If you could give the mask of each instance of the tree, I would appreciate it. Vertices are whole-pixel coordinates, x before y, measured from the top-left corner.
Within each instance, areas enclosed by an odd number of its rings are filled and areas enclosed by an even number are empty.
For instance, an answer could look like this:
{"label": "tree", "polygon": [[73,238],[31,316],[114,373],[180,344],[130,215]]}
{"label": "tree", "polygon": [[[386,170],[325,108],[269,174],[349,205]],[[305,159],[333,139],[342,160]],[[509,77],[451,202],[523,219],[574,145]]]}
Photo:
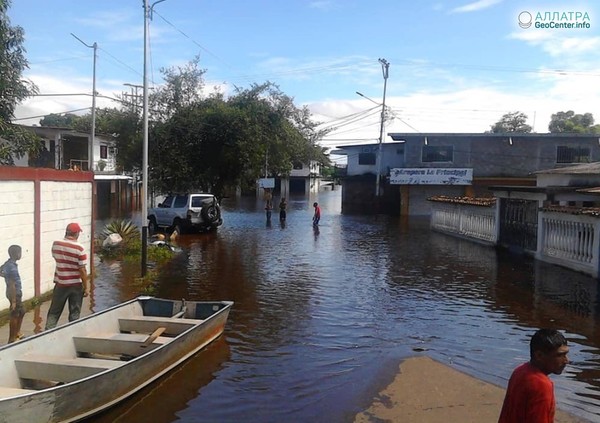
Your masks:
{"label": "tree", "polygon": [[189,106],[201,100],[201,91],[204,85],[203,75],[206,71],[199,68],[199,63],[200,57],[196,56],[195,58],[184,66],[165,68],[161,68],[161,72],[165,83],[154,91],[149,97],[149,103],[153,120],[163,122],[183,107]]}
{"label": "tree", "polygon": [[558,112],[552,115],[548,128],[551,133],[577,133],[596,134],[600,133],[600,125],[594,125],[594,119],[592,113],[576,114],[571,110],[565,112]]}
{"label": "tree", "polygon": [[150,153],[150,169],[154,188],[160,192],[169,192],[199,190],[210,191],[220,198],[227,189],[237,186],[247,187],[254,186],[255,180],[265,174],[265,163],[269,163],[267,173],[271,175],[286,175],[291,171],[293,162],[316,160],[324,164],[330,163],[322,148],[314,143],[322,135],[315,130],[316,124],[311,121],[308,109],[295,107],[291,98],[283,94],[275,84],[266,83],[261,85],[253,85],[247,90],[238,89],[235,95],[226,100],[218,93],[185,107],[180,107],[169,119],[156,125],[152,130]]}
{"label": "tree", "polygon": [[78,122],[81,118],[80,116],[70,113],[58,114],[52,113],[42,118],[39,122],[40,126],[49,127],[75,128]]}
{"label": "tree", "polygon": [[[115,139],[118,152],[117,157],[117,166],[121,169],[127,171],[133,171],[142,169],[142,122],[140,117],[134,109],[101,108],[96,110],[95,132]],[[73,129],[87,133],[91,132],[91,112],[74,120]]]}
{"label": "tree", "polygon": [[491,126],[491,132],[496,133],[517,132],[524,133],[528,133],[532,131],[532,127],[526,124],[528,117],[525,113],[516,111],[517,112],[511,112],[504,114],[500,120]]}
{"label": "tree", "polygon": [[14,164],[14,157],[20,158],[27,152],[37,153],[40,147],[37,136],[30,132],[10,124],[17,104],[37,92],[37,87],[31,82],[22,77],[23,71],[29,67],[24,55],[25,51],[23,46],[24,40],[24,31],[20,26],[11,26],[7,12],[10,6],[10,0],[0,0],[0,164],[9,165]]}

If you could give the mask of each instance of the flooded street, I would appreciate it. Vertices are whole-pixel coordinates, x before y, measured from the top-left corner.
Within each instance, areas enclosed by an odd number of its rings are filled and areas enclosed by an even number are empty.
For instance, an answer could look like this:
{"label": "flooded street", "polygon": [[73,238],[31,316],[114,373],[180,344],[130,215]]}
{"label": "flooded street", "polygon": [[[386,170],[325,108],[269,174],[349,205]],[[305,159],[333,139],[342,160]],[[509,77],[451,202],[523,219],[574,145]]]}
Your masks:
{"label": "flooded street", "polygon": [[[186,235],[177,239],[182,251],[161,270],[156,296],[172,298],[231,300],[235,302],[223,336],[177,370],[125,402],[90,421],[217,422],[350,422],[356,413],[368,407],[374,395],[392,380],[402,358],[424,354],[472,375],[504,387],[513,367],[529,359],[529,337],[537,327],[552,326],[564,331],[570,343],[572,365],[560,376],[554,377],[559,407],[593,421],[600,421],[600,317],[597,280],[578,273],[430,231],[428,220],[412,219],[408,222],[381,216],[342,216],[340,190],[319,193],[318,197],[289,199],[287,223],[281,224],[275,212],[271,223],[267,224],[262,202],[253,199],[223,200],[224,225],[214,234]],[[97,262],[93,306],[96,311],[137,295],[132,279],[139,275],[139,265]],[[322,220],[317,231],[311,226],[313,200],[322,204]]]}

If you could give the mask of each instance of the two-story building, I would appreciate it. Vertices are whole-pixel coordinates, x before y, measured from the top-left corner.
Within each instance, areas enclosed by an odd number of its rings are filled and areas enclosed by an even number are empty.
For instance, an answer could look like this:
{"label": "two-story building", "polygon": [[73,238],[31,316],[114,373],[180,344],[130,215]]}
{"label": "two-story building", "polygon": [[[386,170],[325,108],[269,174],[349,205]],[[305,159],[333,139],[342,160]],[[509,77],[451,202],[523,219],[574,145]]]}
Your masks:
{"label": "two-story building", "polygon": [[132,185],[132,177],[119,172],[117,165],[117,147],[116,140],[109,136],[95,135],[93,143],[93,164],[89,159],[89,147],[91,142],[91,134],[78,131],[69,128],[37,126],[22,126],[33,132],[41,138],[42,150],[40,156],[32,159],[26,155],[14,164],[18,166],[27,166],[51,168],[60,170],[87,171],[94,171],[96,211],[99,215],[108,215],[113,211],[131,208],[139,192],[137,185]]}
{"label": "two-story building", "polygon": [[[431,215],[431,204],[426,198],[442,195],[454,197],[491,197],[490,186],[533,186],[537,183],[533,172],[600,160],[600,138],[596,135],[568,134],[504,133],[388,133],[393,142],[381,144],[382,157],[379,157],[379,144],[338,146],[337,153],[347,154],[347,177],[343,180],[342,211],[351,213],[376,211],[375,203],[379,205],[382,212],[398,215]],[[444,174],[461,173],[468,178],[442,177],[430,177],[394,178],[401,173],[418,175],[427,172]],[[377,174],[381,175],[379,200],[375,195]]]}

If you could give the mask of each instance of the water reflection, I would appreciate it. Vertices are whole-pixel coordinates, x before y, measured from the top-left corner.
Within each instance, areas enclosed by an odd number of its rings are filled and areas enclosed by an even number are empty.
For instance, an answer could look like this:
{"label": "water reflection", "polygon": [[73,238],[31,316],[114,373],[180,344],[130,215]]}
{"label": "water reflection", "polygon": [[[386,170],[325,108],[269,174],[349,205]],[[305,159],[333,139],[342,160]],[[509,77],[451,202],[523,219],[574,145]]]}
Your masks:
{"label": "water reflection", "polygon": [[[349,421],[392,376],[399,359],[416,354],[426,354],[496,384],[504,385],[514,366],[528,359],[528,338],[537,327],[555,326],[565,331],[571,345],[573,363],[555,383],[560,406],[592,420],[600,417],[599,311],[597,281],[581,274],[499,251],[495,249],[430,231],[426,220],[397,220],[384,217],[340,215],[340,192],[321,193],[318,198],[289,198],[286,223],[276,219],[267,227],[261,200],[223,201],[225,223],[217,233],[180,237],[178,244],[183,250],[161,272],[157,295],[173,298],[202,299],[226,299],[236,301],[226,330],[227,355],[219,367],[194,369],[201,382],[198,395],[185,394],[186,402],[169,405],[169,413],[145,415],[151,421],[258,421],[262,422],[299,421]],[[95,300],[99,309],[135,294],[129,269],[121,264],[98,263]],[[312,225],[312,202],[318,201],[322,209],[321,224],[315,229]],[[157,395],[174,395],[158,385]],[[128,401],[124,407],[135,407],[140,398]],[[178,392],[176,384],[168,389]]]}

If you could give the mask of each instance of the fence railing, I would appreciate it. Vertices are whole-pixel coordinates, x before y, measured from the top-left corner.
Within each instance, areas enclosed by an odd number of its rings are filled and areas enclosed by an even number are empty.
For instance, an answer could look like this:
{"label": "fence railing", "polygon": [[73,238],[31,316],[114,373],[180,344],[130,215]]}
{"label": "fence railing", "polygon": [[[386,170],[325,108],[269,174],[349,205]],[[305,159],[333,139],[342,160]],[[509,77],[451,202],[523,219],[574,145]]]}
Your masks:
{"label": "fence railing", "polygon": [[497,236],[495,210],[495,206],[481,206],[461,204],[453,204],[438,202],[432,202],[431,228],[439,231],[451,233],[470,238],[487,243],[495,244],[497,240]]}
{"label": "fence railing", "polygon": [[600,221],[597,217],[540,211],[541,237],[538,241],[538,251],[537,258],[558,264],[598,276]]}
{"label": "fence railing", "polygon": [[[555,211],[539,210],[538,219],[539,224],[535,257],[539,260],[559,265],[591,275],[597,279],[600,275],[600,216],[582,214],[564,213]],[[500,237],[499,230],[496,224],[496,205],[484,206],[432,201],[432,211],[430,225],[432,229],[481,242],[496,245]]]}

